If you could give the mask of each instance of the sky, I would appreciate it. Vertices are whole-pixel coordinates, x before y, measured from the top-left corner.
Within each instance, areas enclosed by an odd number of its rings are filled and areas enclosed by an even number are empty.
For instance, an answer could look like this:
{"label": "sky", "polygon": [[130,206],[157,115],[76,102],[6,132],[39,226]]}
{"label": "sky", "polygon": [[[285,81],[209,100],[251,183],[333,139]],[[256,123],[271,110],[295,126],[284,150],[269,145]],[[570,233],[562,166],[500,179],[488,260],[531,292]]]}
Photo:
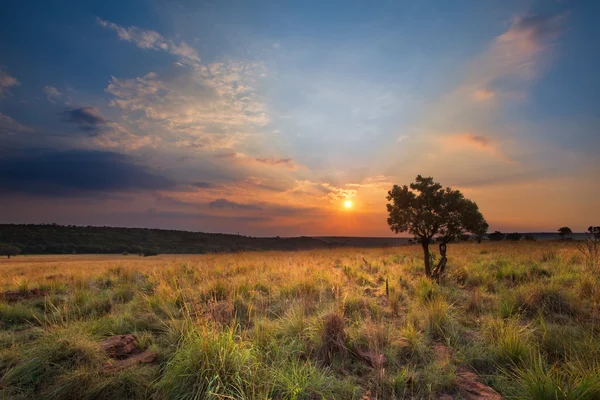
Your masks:
{"label": "sky", "polygon": [[143,0],[137,1],[23,1],[4,8],[0,16],[0,222],[142,227],[233,233],[255,236],[393,236],[386,222],[386,193],[395,184],[410,184],[419,173],[460,191],[479,206],[492,231],[553,231],[564,225],[580,232],[599,222],[600,128],[600,2],[575,0],[369,1],[238,1]]}

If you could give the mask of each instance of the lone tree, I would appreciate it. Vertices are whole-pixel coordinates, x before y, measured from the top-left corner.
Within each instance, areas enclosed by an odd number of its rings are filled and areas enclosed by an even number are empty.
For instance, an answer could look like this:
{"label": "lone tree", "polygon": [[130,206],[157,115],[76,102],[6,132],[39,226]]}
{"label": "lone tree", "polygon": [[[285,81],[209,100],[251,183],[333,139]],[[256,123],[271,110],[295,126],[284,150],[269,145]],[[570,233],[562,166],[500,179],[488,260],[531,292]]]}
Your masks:
{"label": "lone tree", "polygon": [[10,244],[4,243],[0,243],[0,256],[6,256],[9,260],[11,256],[15,256],[21,252],[21,249],[17,247]]}
{"label": "lone tree", "polygon": [[[393,202],[387,205],[387,210],[389,214],[387,221],[392,231],[396,233],[403,232],[410,232],[421,243],[424,254],[425,273],[430,278],[439,280],[445,269],[447,260],[446,255],[446,245],[451,241],[460,238],[462,234],[470,233],[479,237],[487,232],[488,225],[475,203],[465,198],[460,191],[449,188],[444,188],[431,177],[424,177],[418,175],[413,184],[401,186],[395,185],[388,193],[387,200]],[[436,235],[438,239],[441,258],[436,266],[432,266],[429,245]]]}
{"label": "lone tree", "polygon": [[558,230],[558,232],[561,238],[561,240],[563,240],[565,239],[565,235],[572,234],[572,230],[568,227],[564,226],[565,227],[560,227]]}

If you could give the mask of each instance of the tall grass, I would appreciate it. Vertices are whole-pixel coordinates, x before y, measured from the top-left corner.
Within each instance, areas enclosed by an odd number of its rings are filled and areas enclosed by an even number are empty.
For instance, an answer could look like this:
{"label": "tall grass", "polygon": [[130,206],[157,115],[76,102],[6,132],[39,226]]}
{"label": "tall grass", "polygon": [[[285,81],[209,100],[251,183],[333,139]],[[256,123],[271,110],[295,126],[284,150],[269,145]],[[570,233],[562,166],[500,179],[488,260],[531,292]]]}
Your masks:
{"label": "tall grass", "polygon": [[[419,245],[384,249],[341,249],[295,252],[273,252],[145,258],[126,256],[27,256],[1,261],[0,289],[27,294],[38,288],[44,296],[0,301],[0,390],[3,398],[61,399],[112,398],[227,399],[424,399],[457,394],[458,371],[467,367],[479,374],[479,379],[508,398],[598,399],[598,361],[600,357],[600,293],[596,279],[575,247],[567,243],[520,243],[450,244],[448,275],[439,285],[424,277]],[[98,345],[105,337],[133,332],[142,346],[158,353],[157,363],[138,365],[114,373],[103,368],[108,359]]]}

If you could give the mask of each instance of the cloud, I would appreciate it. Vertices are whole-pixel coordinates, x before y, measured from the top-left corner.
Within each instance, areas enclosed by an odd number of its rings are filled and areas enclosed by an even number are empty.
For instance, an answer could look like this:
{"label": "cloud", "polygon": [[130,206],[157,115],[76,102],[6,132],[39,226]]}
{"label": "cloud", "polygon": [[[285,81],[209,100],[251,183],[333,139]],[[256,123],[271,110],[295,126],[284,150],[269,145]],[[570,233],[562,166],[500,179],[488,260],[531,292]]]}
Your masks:
{"label": "cloud", "polygon": [[179,219],[192,220],[196,219],[207,220],[213,220],[223,222],[244,223],[267,222],[272,220],[272,218],[267,216],[231,216],[215,215],[193,212],[171,211],[166,210],[162,211],[154,208],[146,209],[144,213],[146,216],[170,219]]}
{"label": "cloud", "polygon": [[473,94],[474,99],[481,102],[494,98],[496,95],[494,91],[483,89],[482,89],[475,91]]}
{"label": "cloud", "polygon": [[546,169],[541,169],[524,172],[520,172],[502,175],[489,176],[479,179],[459,181],[451,185],[456,187],[473,189],[501,185],[537,184],[553,179],[560,175],[563,171],[559,168],[548,168]]}
{"label": "cloud", "polygon": [[392,178],[384,175],[376,175],[378,176],[364,178],[362,182],[358,183],[348,183],[344,185],[346,187],[361,188],[383,189],[388,190],[393,184],[391,179]]}
{"label": "cloud", "polygon": [[252,136],[262,136],[269,121],[264,102],[257,90],[258,83],[266,73],[263,63],[231,61],[202,64],[196,51],[183,42],[176,43],[154,31],[144,30],[137,27],[125,27],[97,18],[98,24],[117,33],[120,39],[133,43],[140,48],[164,51],[176,56],[179,60],[172,69],[166,71],[160,75],[154,72],[132,79],[112,77],[105,91],[113,96],[108,105],[122,110],[124,119],[148,136],[159,137],[166,144],[181,148],[200,149],[211,151],[231,148]]}
{"label": "cloud", "polygon": [[453,150],[458,149],[470,148],[479,151],[487,153],[492,156],[497,157],[507,162],[515,162],[501,152],[500,144],[493,137],[468,133],[464,133],[462,134],[456,134],[443,137],[443,144]]}
{"label": "cloud", "polygon": [[345,189],[326,182],[315,182],[308,180],[297,180],[295,183],[295,187],[290,190],[292,192],[301,193],[313,196],[317,199],[323,199],[331,201],[337,201],[356,197],[357,191],[356,189]]}
{"label": "cloud", "polygon": [[265,106],[254,87],[258,78],[260,66],[252,64],[217,63],[206,66],[200,64],[193,67],[180,68],[169,75],[162,77],[155,73],[149,73],[142,77],[124,80],[113,77],[105,91],[114,96],[108,105],[122,110],[132,122],[145,127],[147,131],[168,139],[177,147],[192,148],[203,148],[209,150],[231,148],[249,136],[261,134],[269,121]]}
{"label": "cloud", "polygon": [[221,198],[210,202],[209,204],[210,208],[225,209],[229,209],[252,210],[260,210],[261,208],[260,206],[253,204],[245,204],[233,202],[223,198]]}
{"label": "cloud", "polygon": [[509,78],[529,80],[536,77],[543,60],[539,56],[556,40],[561,32],[564,18],[562,15],[530,15],[532,16],[514,18],[511,25],[506,32],[498,36],[490,46],[487,52],[474,61],[470,73],[470,79],[477,87],[475,93],[479,92],[480,96],[490,98],[491,88],[504,78]]}
{"label": "cloud", "polygon": [[512,24],[508,31],[498,37],[497,42],[502,45],[507,44],[511,45],[511,53],[518,55],[539,51],[544,41],[550,41],[556,39],[561,32],[564,17],[561,15],[529,15],[531,16],[519,17],[514,19]]}
{"label": "cloud", "polygon": [[113,192],[167,189],[175,187],[175,183],[170,179],[156,174],[147,168],[137,164],[130,158],[122,154],[110,152],[81,150],[61,151],[26,149],[21,152],[4,158],[0,158],[0,190],[10,192],[19,192],[35,196],[60,196],[87,195],[100,192]]}
{"label": "cloud", "polygon": [[32,129],[18,122],[6,115],[0,112],[0,133],[8,134],[32,132]]}
{"label": "cloud", "polygon": [[244,163],[249,164],[262,165],[276,167],[284,167],[290,170],[296,170],[299,166],[290,158],[279,158],[257,157],[251,157],[239,152],[231,152],[227,153],[215,154],[214,157],[219,158],[223,158],[232,160],[236,162]]}
{"label": "cloud", "polygon": [[206,182],[195,182],[191,184],[191,185],[197,188],[204,189],[210,188],[214,188],[215,186],[214,184]]}
{"label": "cloud", "polygon": [[81,125],[86,126],[93,126],[102,125],[106,123],[107,121],[101,114],[97,108],[93,107],[82,107],[80,108],[67,110],[63,114],[65,121],[72,123]]}
{"label": "cloud", "polygon": [[4,95],[8,95],[11,94],[10,89],[12,87],[20,85],[20,84],[17,79],[7,73],[0,68],[0,97],[1,99]]}
{"label": "cloud", "polygon": [[257,157],[259,158],[255,158],[255,161],[259,163],[264,164],[271,166],[284,166],[288,168],[289,169],[294,170],[297,168],[295,164],[291,158],[282,158],[278,159],[270,158],[265,158]]}
{"label": "cloud", "polygon": [[199,62],[200,59],[197,53],[193,48],[182,41],[178,43],[170,39],[167,39],[155,31],[141,29],[137,27],[123,27],[111,22],[97,18],[96,20],[99,25],[105,28],[115,31],[120,39],[126,41],[131,42],[143,49],[150,49],[160,51],[164,51],[178,57],[185,62]]}
{"label": "cloud", "polygon": [[55,87],[51,86],[45,86],[43,90],[46,95],[47,99],[50,103],[55,104],[58,99],[62,96],[62,93],[58,91]]}
{"label": "cloud", "polygon": [[157,138],[149,136],[136,135],[132,133],[119,124],[108,120],[104,125],[96,127],[89,127],[82,130],[89,132],[93,138],[93,142],[97,147],[125,150],[136,150],[145,147],[156,147],[158,140]]}

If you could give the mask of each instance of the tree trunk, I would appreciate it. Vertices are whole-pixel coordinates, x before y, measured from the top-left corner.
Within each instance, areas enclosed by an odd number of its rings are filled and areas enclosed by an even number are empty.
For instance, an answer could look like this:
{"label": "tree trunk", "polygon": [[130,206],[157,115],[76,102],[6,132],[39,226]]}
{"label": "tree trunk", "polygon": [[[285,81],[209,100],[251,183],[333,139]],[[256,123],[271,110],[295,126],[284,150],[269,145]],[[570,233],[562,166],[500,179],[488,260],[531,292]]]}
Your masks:
{"label": "tree trunk", "polygon": [[424,260],[426,276],[431,277],[430,255],[429,248],[429,240],[423,239],[422,238],[421,242],[424,254]]}
{"label": "tree trunk", "polygon": [[11,255],[9,254],[8,253],[7,258],[10,259]]}
{"label": "tree trunk", "polygon": [[439,248],[441,257],[438,263],[435,267],[432,272],[432,278],[433,278],[439,283],[443,274],[444,273],[447,261],[446,252],[446,243],[444,242],[439,245]]}

